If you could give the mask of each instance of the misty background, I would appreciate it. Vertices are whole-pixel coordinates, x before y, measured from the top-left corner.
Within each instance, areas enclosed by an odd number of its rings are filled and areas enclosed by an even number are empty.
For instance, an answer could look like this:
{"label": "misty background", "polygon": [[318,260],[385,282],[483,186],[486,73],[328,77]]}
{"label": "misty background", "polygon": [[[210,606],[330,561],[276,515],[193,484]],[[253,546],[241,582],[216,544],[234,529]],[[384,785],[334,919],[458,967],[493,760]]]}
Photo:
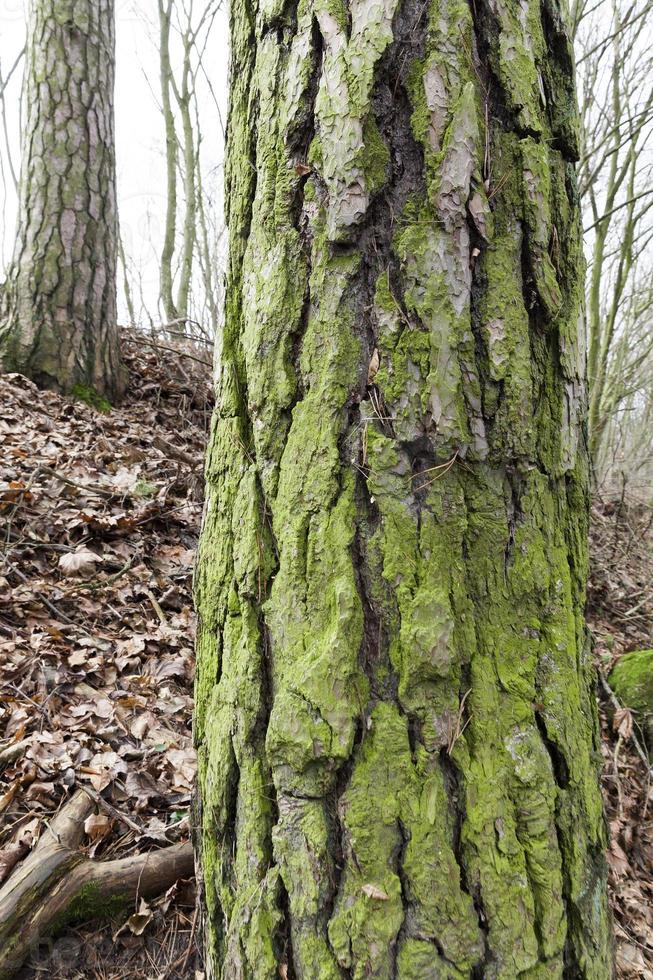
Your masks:
{"label": "misty background", "polygon": [[[156,0],[116,0],[116,79],[115,102],[118,203],[122,240],[133,289],[137,318],[145,326],[150,318],[156,323],[164,317],[159,306],[159,264],[163,238],[166,201],[165,134],[159,79],[159,30]],[[224,152],[223,126],[226,121],[228,94],[228,32],[226,4],[218,5],[197,79],[197,97],[201,123],[201,168],[203,183],[214,227],[222,226],[222,171]],[[0,136],[0,202],[3,218],[0,229],[0,278],[6,271],[14,245],[17,199],[14,177],[18,178],[20,167],[20,97],[23,61],[17,65],[0,101],[2,116]],[[2,81],[6,80],[25,43],[28,0],[0,0],[0,69]],[[181,43],[173,22],[171,53],[173,71],[180,72],[182,59]],[[119,277],[119,308],[122,322],[128,322],[122,272]],[[188,0],[184,6],[199,17],[207,3]]]}

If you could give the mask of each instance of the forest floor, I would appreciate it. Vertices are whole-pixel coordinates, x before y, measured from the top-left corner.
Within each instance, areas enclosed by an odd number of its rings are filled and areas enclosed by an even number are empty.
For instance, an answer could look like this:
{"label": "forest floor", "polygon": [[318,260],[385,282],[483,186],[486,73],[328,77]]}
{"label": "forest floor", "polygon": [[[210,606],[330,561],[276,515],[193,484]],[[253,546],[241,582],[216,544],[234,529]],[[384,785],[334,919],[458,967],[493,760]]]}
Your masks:
{"label": "forest floor", "polygon": [[[38,841],[74,785],[83,785],[107,802],[85,825],[85,850],[96,861],[137,854],[188,839],[195,764],[191,738],[193,655],[192,568],[201,518],[204,450],[212,404],[209,357],[202,349],[183,344],[152,345],[146,337],[126,333],[123,343],[132,381],[122,406],[105,414],[52,393],[41,392],[19,375],[0,377],[0,687],[0,883],[9,877]],[[54,980],[170,980],[202,977],[193,880],[177,882],[161,899],[139,902],[113,921],[82,924],[33,950],[19,977],[32,980],[47,974]],[[604,793],[611,832],[610,879],[619,977],[653,979],[653,789],[636,744],[637,730],[629,713],[615,709],[607,687],[600,686]],[[653,644],[653,568],[650,512],[616,503],[595,503],[589,615],[598,664],[604,679],[621,653]]]}
{"label": "forest floor", "polygon": [[653,773],[643,748],[644,740],[632,715],[617,704],[607,683],[609,672],[622,654],[638,649],[650,649],[653,644],[653,512],[649,506],[627,504],[624,500],[596,501],[592,509],[591,544],[591,571],[588,596],[588,621],[594,640],[594,650],[599,680],[599,709],[602,734],[603,769],[602,784],[610,835],[609,863],[610,873],[609,887],[614,919],[618,977],[653,980]]}

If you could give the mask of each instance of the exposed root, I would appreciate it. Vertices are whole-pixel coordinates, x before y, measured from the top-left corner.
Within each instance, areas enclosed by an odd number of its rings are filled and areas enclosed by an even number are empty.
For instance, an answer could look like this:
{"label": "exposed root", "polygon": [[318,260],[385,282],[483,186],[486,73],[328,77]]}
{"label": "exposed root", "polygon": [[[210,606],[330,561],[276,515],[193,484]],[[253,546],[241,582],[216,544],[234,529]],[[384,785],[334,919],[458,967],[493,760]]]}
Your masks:
{"label": "exposed root", "polygon": [[86,858],[80,847],[85,821],[95,804],[81,789],[54,819],[29,857],[19,865],[0,891],[0,980],[12,977],[42,939],[59,931],[70,921],[88,919],[113,913],[120,908],[134,903],[137,898],[158,895],[180,878],[191,876],[195,868],[191,843],[178,844],[160,850],[106,862],[97,862]]}

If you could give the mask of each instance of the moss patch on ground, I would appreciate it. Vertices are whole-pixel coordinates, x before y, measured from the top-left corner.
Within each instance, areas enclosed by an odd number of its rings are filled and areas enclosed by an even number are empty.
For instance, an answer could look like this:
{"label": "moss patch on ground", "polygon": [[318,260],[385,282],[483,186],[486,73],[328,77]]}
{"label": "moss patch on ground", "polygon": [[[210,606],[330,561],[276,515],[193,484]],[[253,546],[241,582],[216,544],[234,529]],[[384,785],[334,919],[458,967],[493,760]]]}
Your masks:
{"label": "moss patch on ground", "polygon": [[609,678],[610,684],[620,702],[637,714],[647,733],[650,748],[653,747],[653,688],[653,649],[644,649],[627,653],[621,657],[611,672]]}

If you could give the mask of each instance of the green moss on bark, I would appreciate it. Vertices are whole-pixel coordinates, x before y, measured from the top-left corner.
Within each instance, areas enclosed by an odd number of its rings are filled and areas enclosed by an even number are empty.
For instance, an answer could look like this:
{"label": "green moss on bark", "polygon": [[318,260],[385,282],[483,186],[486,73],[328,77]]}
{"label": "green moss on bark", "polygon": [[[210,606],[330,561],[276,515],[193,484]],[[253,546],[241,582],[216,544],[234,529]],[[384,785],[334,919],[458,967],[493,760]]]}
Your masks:
{"label": "green moss on bark", "polygon": [[[200,767],[200,819],[210,976],[273,977],[284,971],[305,978],[577,977],[608,980],[610,963],[595,707],[582,611],[587,560],[587,459],[579,433],[586,405],[578,328],[582,292],[578,203],[568,147],[574,87],[542,27],[538,4],[499,3],[485,18],[457,0],[428,3],[362,0],[325,2],[284,5],[247,3],[232,6],[233,76],[227,180],[230,241],[226,318],[218,364],[217,405],[207,465],[207,504],[196,579],[199,617],[196,735]],[[569,99],[566,113],[543,104],[539,77]]]}

